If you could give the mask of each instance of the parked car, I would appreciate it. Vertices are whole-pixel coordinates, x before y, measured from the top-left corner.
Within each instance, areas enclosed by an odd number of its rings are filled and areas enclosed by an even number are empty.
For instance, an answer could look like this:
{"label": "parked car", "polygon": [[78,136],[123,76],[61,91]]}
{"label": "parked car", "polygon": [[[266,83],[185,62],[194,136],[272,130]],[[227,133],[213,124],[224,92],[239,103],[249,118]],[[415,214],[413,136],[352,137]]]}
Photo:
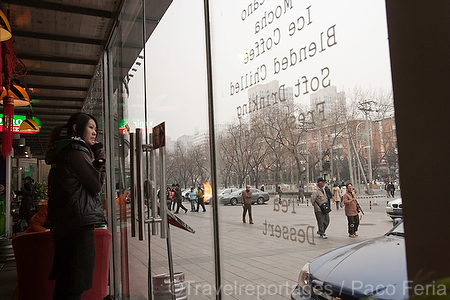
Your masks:
{"label": "parked car", "polygon": [[402,205],[402,198],[398,198],[388,202],[386,207],[386,211],[387,215],[393,219],[398,218],[403,218]]}
{"label": "parked car", "polygon": [[[223,196],[219,198],[219,203],[226,205],[230,204],[232,205],[236,205],[241,203],[241,197],[242,191],[246,190],[244,189],[237,189],[237,190]],[[251,188],[252,196],[252,204],[263,204],[268,201],[269,201],[269,194],[268,192],[264,192],[260,190],[255,188]]]}
{"label": "parked car", "polygon": [[298,284],[291,294],[291,299],[295,300],[352,299],[371,297],[371,299],[379,299],[402,300],[408,298],[408,288],[404,287],[408,280],[407,275],[403,220],[400,220],[389,232],[382,236],[341,247],[324,254],[305,264],[300,272]]}
{"label": "parked car", "polygon": [[217,193],[218,199],[219,199],[224,196],[236,191],[240,189],[237,188],[227,188],[219,190],[218,195]]}

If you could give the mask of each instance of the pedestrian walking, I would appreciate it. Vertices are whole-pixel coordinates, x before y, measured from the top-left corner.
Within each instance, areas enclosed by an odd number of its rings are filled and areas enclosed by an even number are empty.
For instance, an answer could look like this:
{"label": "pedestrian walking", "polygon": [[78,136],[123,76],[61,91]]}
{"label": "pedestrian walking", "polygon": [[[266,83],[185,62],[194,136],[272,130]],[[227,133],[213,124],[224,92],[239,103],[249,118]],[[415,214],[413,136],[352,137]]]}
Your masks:
{"label": "pedestrian walking", "polygon": [[243,208],[243,215],[242,217],[243,223],[246,223],[246,215],[248,211],[249,219],[249,223],[252,224],[253,224],[252,212],[252,193],[250,189],[251,188],[250,185],[246,185],[246,189],[243,191],[242,192],[241,196],[241,200]]}
{"label": "pedestrian walking", "polygon": [[317,188],[313,192],[311,196],[311,205],[313,206],[318,228],[317,234],[323,239],[327,239],[326,230],[330,222],[329,214],[321,211],[320,205],[328,202],[328,198],[324,189],[325,185],[325,181],[321,176],[317,180]]}
{"label": "pedestrian walking", "polygon": [[197,201],[197,205],[196,212],[200,211],[199,210],[199,206],[201,206],[203,208],[203,212],[207,212],[206,211],[204,203],[204,196],[202,188],[199,186],[197,190],[197,195],[196,193]]}
{"label": "pedestrian walking", "polygon": [[175,207],[177,204],[177,200],[175,198],[175,189],[176,185],[174,184],[172,184],[171,189],[170,188],[172,196],[171,207],[171,211],[175,211]]}
{"label": "pedestrian walking", "polygon": [[335,183],[332,189],[333,199],[336,206],[336,210],[339,210],[341,199],[341,190],[337,183]]}
{"label": "pedestrian walking", "polygon": [[343,182],[340,188],[341,189],[340,208],[343,208],[344,207],[343,196],[346,192],[347,191],[346,188],[345,183]]}
{"label": "pedestrian walking", "polygon": [[173,198],[174,193],[169,186],[168,188],[167,186],[166,193],[166,201],[168,209],[169,210],[171,210]]}
{"label": "pedestrian walking", "polygon": [[390,182],[389,187],[389,191],[392,198],[394,198],[395,192],[395,187],[393,182]]}
{"label": "pedestrian walking", "polygon": [[387,194],[387,198],[390,198],[391,196],[389,187],[390,185],[388,181],[386,181],[385,184],[385,190]]}
{"label": "pedestrian walking", "polygon": [[191,187],[190,191],[188,193],[189,200],[191,205],[191,212],[195,212],[196,211],[195,204],[197,199],[196,192],[195,192],[193,187]]}
{"label": "pedestrian walking", "polygon": [[330,189],[326,184],[326,181],[325,183],[324,190],[327,197],[328,206],[329,206],[331,210],[332,204],[331,206],[331,201],[333,197],[332,193]]}
{"label": "pedestrian walking", "polygon": [[280,186],[277,185],[277,192],[276,190],[277,194],[279,203],[281,204],[282,196],[283,193]]}
{"label": "pedestrian walking", "polygon": [[298,203],[304,203],[304,197],[305,199],[304,192],[304,188],[302,183],[300,181],[298,189]]}
{"label": "pedestrian walking", "polygon": [[186,209],[182,203],[183,195],[182,197],[181,191],[179,185],[180,184],[173,184],[172,186],[174,190],[174,196],[177,206],[175,213],[178,214],[180,208],[183,209],[187,214],[187,207]]}
{"label": "pedestrian walking", "polygon": [[348,231],[349,237],[353,238],[357,236],[357,233],[359,225],[359,214],[360,210],[359,205],[356,199],[356,194],[354,193],[352,183],[347,183],[346,188],[347,192],[343,196],[343,200],[345,207],[345,215],[347,216],[348,224]]}
{"label": "pedestrian walking", "polygon": [[[98,127],[96,119],[91,115],[83,113],[76,113],[70,117],[66,125],[57,127],[52,131],[50,140],[51,144],[45,158],[46,163],[52,165],[49,175],[49,188],[48,215],[52,229],[52,236],[54,244],[54,256],[52,269],[48,279],[55,280],[53,300],[68,299],[79,300],[84,291],[91,289],[95,259],[95,251],[94,228],[95,224],[106,224],[101,200],[99,195],[106,177],[105,154],[102,144],[96,141]],[[67,136],[60,137],[63,127],[67,128]]]}

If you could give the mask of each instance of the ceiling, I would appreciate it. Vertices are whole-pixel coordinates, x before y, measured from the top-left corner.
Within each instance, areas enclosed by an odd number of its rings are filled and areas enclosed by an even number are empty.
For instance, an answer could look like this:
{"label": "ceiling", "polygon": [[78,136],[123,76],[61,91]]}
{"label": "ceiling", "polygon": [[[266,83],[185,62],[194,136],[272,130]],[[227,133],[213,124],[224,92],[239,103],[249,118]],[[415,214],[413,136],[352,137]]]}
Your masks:
{"label": "ceiling", "polygon": [[[9,11],[12,33],[15,40],[14,47],[18,57],[26,66],[27,72],[25,76],[19,78],[21,85],[25,86],[32,101],[32,112],[43,123],[39,134],[20,134],[25,140],[26,146],[30,146],[33,157],[40,158],[44,157],[47,147],[48,135],[54,127],[64,124],[73,113],[80,111],[86,99],[96,67],[108,43],[119,18],[119,11],[125,12],[137,1],[115,0],[1,0],[1,7],[5,14]],[[147,26],[147,38],[152,32],[170,4],[170,0],[146,0],[147,22],[154,25]],[[15,114],[25,115],[30,112],[30,107],[15,107]],[[126,74],[135,60],[136,56],[130,58],[122,66]],[[13,140],[13,145],[16,157],[23,153],[23,147],[17,147],[17,140]],[[133,19],[140,19],[132,16],[133,22],[140,23]],[[138,53],[139,49],[133,52]]]}

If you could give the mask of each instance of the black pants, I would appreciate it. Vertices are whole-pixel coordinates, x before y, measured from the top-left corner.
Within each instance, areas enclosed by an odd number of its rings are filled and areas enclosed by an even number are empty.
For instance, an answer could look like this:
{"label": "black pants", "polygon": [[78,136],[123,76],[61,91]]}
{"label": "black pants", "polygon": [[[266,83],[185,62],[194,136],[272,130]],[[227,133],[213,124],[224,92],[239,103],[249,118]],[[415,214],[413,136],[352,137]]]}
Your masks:
{"label": "black pants", "polygon": [[203,211],[206,211],[204,203],[204,198],[199,198],[201,199],[197,199],[197,206],[196,211],[197,213],[199,211],[199,207],[200,205],[203,209]]}
{"label": "black pants", "polygon": [[359,224],[359,215],[355,215],[357,216],[347,216],[348,222],[348,233],[351,235],[355,234],[358,230]]}
{"label": "black pants", "polygon": [[56,279],[53,300],[80,300],[82,294],[85,290],[89,290],[92,286],[92,280],[95,263],[95,254],[94,225],[87,225],[79,228],[62,237],[55,240],[54,247],[54,258],[52,270],[49,279]]}
{"label": "black pants", "polygon": [[177,206],[177,208],[175,213],[178,213],[180,208],[181,208],[186,211],[188,210],[183,206],[182,201],[182,199],[178,199],[176,200]]}
{"label": "black pants", "polygon": [[329,214],[325,214],[321,212],[315,212],[315,215],[318,227],[318,233],[321,237],[322,236],[326,234],[326,230],[330,222],[330,219]]}
{"label": "black pants", "polygon": [[248,211],[249,221],[251,223],[253,223],[252,214],[252,206],[250,205],[248,206],[244,205],[243,208],[243,214],[242,219],[243,217],[243,221],[245,224],[246,215]]}

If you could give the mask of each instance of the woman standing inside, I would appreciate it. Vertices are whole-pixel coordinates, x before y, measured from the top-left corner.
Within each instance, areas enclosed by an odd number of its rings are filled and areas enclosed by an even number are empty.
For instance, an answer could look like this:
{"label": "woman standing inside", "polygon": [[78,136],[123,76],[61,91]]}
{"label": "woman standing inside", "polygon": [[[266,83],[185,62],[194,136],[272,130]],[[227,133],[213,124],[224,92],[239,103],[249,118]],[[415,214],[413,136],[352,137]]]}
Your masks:
{"label": "woman standing inside", "polygon": [[348,229],[349,237],[353,238],[357,236],[357,234],[359,223],[359,206],[357,202],[355,193],[353,191],[353,187],[351,183],[346,184],[346,191],[343,196],[343,200],[345,207],[345,214],[348,220]]}
{"label": "woman standing inside", "polygon": [[[46,163],[52,165],[49,176],[49,191],[48,214],[53,233],[54,247],[54,258],[52,270],[49,278],[56,280],[53,300],[76,300],[81,299],[82,292],[91,289],[95,258],[94,224],[105,223],[102,205],[99,195],[105,179],[105,154],[102,144],[96,141],[97,133],[97,122],[93,116],[83,113],[76,113],[70,117],[66,125],[55,128],[51,135],[51,144],[46,157]],[[67,136],[60,137],[63,128],[67,128]]]}
{"label": "woman standing inside", "polygon": [[22,219],[26,220],[27,225],[33,215],[34,197],[33,199],[35,188],[34,184],[34,180],[30,177],[32,176],[26,176],[24,179],[24,185],[21,189],[22,200],[21,203],[19,210],[19,218]]}

